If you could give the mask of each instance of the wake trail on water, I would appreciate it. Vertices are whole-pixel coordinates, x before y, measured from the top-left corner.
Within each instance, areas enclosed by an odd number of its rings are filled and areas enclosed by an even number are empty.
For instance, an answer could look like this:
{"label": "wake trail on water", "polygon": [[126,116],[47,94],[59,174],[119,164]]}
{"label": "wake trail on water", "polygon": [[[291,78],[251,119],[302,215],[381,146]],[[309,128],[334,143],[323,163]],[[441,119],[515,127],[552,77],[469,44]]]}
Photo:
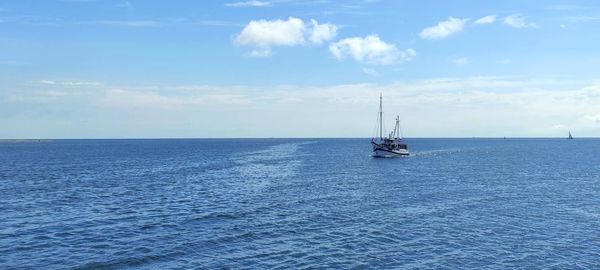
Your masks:
{"label": "wake trail on water", "polygon": [[416,157],[426,157],[444,155],[449,154],[453,154],[462,152],[471,151],[476,149],[478,148],[450,148],[448,149],[440,149],[434,150],[418,151],[413,153],[412,155]]}
{"label": "wake trail on water", "polygon": [[260,186],[264,186],[270,182],[277,179],[283,179],[297,175],[298,169],[302,163],[302,157],[304,154],[299,153],[302,146],[308,144],[316,142],[308,141],[310,142],[303,142],[285,143],[269,146],[265,149],[243,153],[233,157],[234,167],[232,168],[234,173],[246,179],[257,179],[264,180],[254,183]]}

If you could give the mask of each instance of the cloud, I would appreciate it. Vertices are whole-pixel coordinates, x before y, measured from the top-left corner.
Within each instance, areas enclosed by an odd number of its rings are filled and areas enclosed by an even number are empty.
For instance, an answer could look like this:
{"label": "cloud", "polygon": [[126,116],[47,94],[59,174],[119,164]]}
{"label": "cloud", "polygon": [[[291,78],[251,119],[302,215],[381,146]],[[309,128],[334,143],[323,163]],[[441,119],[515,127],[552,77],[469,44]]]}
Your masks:
{"label": "cloud", "polygon": [[469,61],[467,57],[462,57],[455,59],[453,62],[458,65],[465,65],[469,63]]}
{"label": "cloud", "polygon": [[5,97],[5,100],[12,102],[21,103],[27,103],[48,104],[55,103],[62,99],[68,98],[68,96],[72,94],[67,92],[61,91],[50,90],[46,91],[35,91],[30,93],[24,94],[22,93],[9,95]]}
{"label": "cloud", "polygon": [[85,25],[99,26],[116,27],[143,28],[190,25],[220,26],[243,27],[245,24],[233,21],[213,20],[200,20],[192,18],[181,17],[177,18],[158,18],[150,20],[76,20],[70,21],[60,18],[33,16],[4,16],[0,18],[0,23],[11,23],[27,25],[44,26],[62,26]]}
{"label": "cloud", "polygon": [[600,16],[569,16],[565,19],[571,22],[599,22],[600,20]]}
{"label": "cloud", "polygon": [[304,34],[306,28],[304,22],[300,19],[294,17],[290,17],[286,20],[274,20],[270,21],[266,20],[253,20],[248,23],[237,37],[236,42],[242,45],[250,45],[262,47],[277,46],[293,46],[305,43]]}
{"label": "cloud", "polygon": [[271,51],[270,48],[258,48],[260,49],[255,49],[251,51],[251,52],[247,54],[248,57],[259,58],[263,57],[267,57],[271,55]]}
{"label": "cloud", "polygon": [[46,17],[41,16],[23,15],[14,15],[10,16],[4,16],[0,17],[0,23],[11,23],[27,25],[40,26],[59,26],[64,24],[64,20],[62,19]]}
{"label": "cloud", "polygon": [[379,76],[379,73],[375,70],[371,68],[362,68],[363,73],[364,73],[371,76]]}
{"label": "cloud", "polygon": [[319,24],[316,20],[311,19],[312,26],[308,28],[302,19],[290,17],[286,20],[253,20],[249,22],[235,39],[236,43],[243,46],[248,46],[256,48],[246,55],[253,57],[263,57],[271,55],[271,47],[276,46],[291,46],[304,45],[308,42],[319,45],[326,41],[333,39],[337,34],[338,27],[331,23]]}
{"label": "cloud", "polygon": [[[399,113],[404,116],[404,127],[421,136],[427,136],[433,133],[446,136],[563,136],[562,131],[556,130],[556,126],[569,126],[573,130],[579,130],[578,134],[596,134],[600,129],[600,115],[596,105],[600,100],[600,87],[588,87],[579,89],[566,86],[560,81],[489,76],[485,77],[451,78],[435,78],[422,80],[398,82],[386,85],[366,84],[331,86],[311,91],[290,90],[285,93],[305,105],[325,99],[333,107],[350,107],[366,111],[375,106],[378,93],[383,90],[385,108],[401,108]],[[357,123],[368,119],[356,121],[363,118],[357,114],[354,119]],[[436,122],[435,125],[423,124]]]}
{"label": "cloud", "polygon": [[210,26],[218,26],[237,27],[241,27],[245,25],[240,23],[230,21],[216,20],[202,20],[200,21],[195,21],[191,24]]}
{"label": "cloud", "polygon": [[110,89],[105,91],[105,95],[99,102],[99,104],[109,107],[128,108],[150,108],[167,109],[176,108],[182,106],[194,106],[201,105],[205,103],[203,99],[195,97],[188,97],[168,96],[153,92],[130,91],[118,89]]}
{"label": "cloud", "polygon": [[376,35],[370,35],[365,37],[355,37],[343,39],[337,42],[333,43],[328,47],[330,51],[336,59],[341,60],[346,56],[350,56],[355,60],[362,63],[387,65],[402,62],[409,61],[416,56],[416,52],[412,49],[407,49],[403,51],[398,50],[395,45],[384,42]]}
{"label": "cloud", "polygon": [[447,37],[451,35],[459,32],[463,30],[465,23],[470,19],[464,19],[449,17],[448,20],[439,22],[437,25],[433,26],[423,29],[420,33],[420,37],[424,39],[438,39]]}
{"label": "cloud", "polygon": [[227,3],[224,5],[227,7],[266,7],[271,5],[271,3],[269,2],[254,0],[248,0],[250,1],[246,1]]}
{"label": "cloud", "polygon": [[110,107],[130,109],[144,108],[151,109],[175,109],[192,108],[198,106],[204,106],[208,104],[237,105],[243,105],[252,103],[245,95],[228,93],[224,94],[210,93],[179,93],[175,95],[167,95],[163,93],[155,91],[132,90],[126,89],[109,89],[104,91],[104,96],[98,100],[98,104],[103,106]]}
{"label": "cloud", "polygon": [[90,25],[104,25],[109,26],[128,27],[137,28],[154,27],[158,27],[166,25],[164,22],[152,20],[131,20],[133,21],[125,20],[100,20],[98,21],[88,21],[80,22],[77,24]]}
{"label": "cloud", "polygon": [[312,19],[311,18],[311,22],[313,26],[310,35],[309,40],[313,43],[317,44],[321,44],[325,41],[328,41],[332,39],[337,35],[337,31],[338,27],[336,25],[329,23],[319,24],[316,20]]}
{"label": "cloud", "polygon": [[561,4],[554,4],[556,5],[552,5],[546,6],[546,9],[557,11],[568,11],[579,10],[587,8],[586,6],[579,5]]}
{"label": "cloud", "polygon": [[515,28],[519,28],[532,27],[536,25],[534,23],[530,23],[525,20],[525,18],[519,15],[511,15],[504,18],[503,23],[504,24],[511,27]]}
{"label": "cloud", "polygon": [[600,114],[596,114],[594,115],[586,115],[582,117],[585,120],[598,124],[600,124]]}
{"label": "cloud", "polygon": [[28,63],[27,62],[11,60],[0,60],[0,65],[9,66],[21,66],[28,65]]}
{"label": "cloud", "polygon": [[91,81],[64,81],[46,80],[42,80],[38,82],[46,85],[51,85],[70,86],[96,86],[100,85],[100,83]]}
{"label": "cloud", "polygon": [[474,24],[481,25],[486,24],[490,24],[496,21],[496,15],[489,15],[480,18],[475,21]]}
{"label": "cloud", "polygon": [[132,8],[134,7],[132,3],[130,1],[126,1],[121,3],[115,4],[115,7],[122,8]]}
{"label": "cloud", "polygon": [[[305,85],[267,86],[204,86],[172,85],[152,86],[146,85],[78,87],[87,91],[75,91],[58,88],[36,90],[10,89],[0,93],[0,103],[7,106],[0,106],[7,114],[36,115],[26,120],[45,122],[48,112],[53,108],[61,122],[71,122],[73,115],[81,115],[94,126],[106,131],[113,136],[125,136],[117,127],[137,123],[131,130],[142,136],[157,136],[158,127],[170,129],[175,133],[190,127],[194,136],[274,136],[278,137],[295,136],[349,136],[362,137],[371,135],[373,116],[372,112],[377,110],[379,93],[383,91],[385,111],[391,116],[400,113],[405,130],[412,136],[566,136],[566,131],[559,128],[567,127],[577,136],[597,136],[600,131],[600,112],[597,107],[600,102],[600,83],[581,88],[586,82],[579,81],[517,77],[487,76],[483,77],[435,78],[398,81],[386,84],[356,84],[316,86]],[[23,131],[21,121],[5,124],[7,130]],[[294,118],[298,125],[285,125]],[[40,106],[25,106],[21,103],[35,103]],[[55,122],[51,122],[45,129],[51,130]],[[79,130],[69,129],[65,136]],[[273,131],[272,126],[285,127]],[[182,136],[180,132],[169,136]]]}
{"label": "cloud", "polygon": [[97,0],[60,0],[63,2],[67,2],[82,3],[86,3],[97,2]]}

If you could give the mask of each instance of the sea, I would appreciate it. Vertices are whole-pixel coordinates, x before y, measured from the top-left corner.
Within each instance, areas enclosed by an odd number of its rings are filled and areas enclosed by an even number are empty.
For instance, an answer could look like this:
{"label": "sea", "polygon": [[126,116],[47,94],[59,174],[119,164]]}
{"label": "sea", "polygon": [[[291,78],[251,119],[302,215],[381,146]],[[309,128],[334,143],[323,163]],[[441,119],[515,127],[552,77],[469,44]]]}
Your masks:
{"label": "sea", "polygon": [[379,159],[371,157],[370,139],[169,139],[0,141],[0,269],[408,269],[600,269],[600,139],[562,139],[406,138],[411,155],[403,158]]}

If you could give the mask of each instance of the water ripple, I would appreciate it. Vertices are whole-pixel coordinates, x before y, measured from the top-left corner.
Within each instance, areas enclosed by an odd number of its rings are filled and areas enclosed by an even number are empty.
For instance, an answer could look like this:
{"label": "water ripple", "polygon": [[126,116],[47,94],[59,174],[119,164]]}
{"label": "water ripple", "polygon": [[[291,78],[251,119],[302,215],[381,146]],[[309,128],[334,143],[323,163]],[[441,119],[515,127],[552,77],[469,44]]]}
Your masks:
{"label": "water ripple", "polygon": [[[2,144],[0,150],[0,269],[70,268],[95,269],[334,268],[396,268],[411,269],[434,268],[474,268],[478,269],[537,268],[600,269],[597,258],[600,253],[600,189],[598,140],[542,140],[410,139],[412,158],[378,160],[370,158],[368,140],[354,139],[284,140],[168,140],[54,141],[50,143]],[[236,151],[223,152],[223,146]]]}

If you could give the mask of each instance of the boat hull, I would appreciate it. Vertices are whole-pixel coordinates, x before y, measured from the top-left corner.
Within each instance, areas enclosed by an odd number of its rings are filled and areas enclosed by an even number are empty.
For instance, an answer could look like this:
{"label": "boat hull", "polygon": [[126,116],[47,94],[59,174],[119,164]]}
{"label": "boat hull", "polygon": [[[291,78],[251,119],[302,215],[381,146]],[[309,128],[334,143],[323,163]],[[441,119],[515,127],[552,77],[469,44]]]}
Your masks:
{"label": "boat hull", "polygon": [[408,151],[404,149],[396,150],[378,149],[374,149],[373,152],[372,156],[374,157],[378,157],[385,158],[394,157],[409,156],[409,152]]}

